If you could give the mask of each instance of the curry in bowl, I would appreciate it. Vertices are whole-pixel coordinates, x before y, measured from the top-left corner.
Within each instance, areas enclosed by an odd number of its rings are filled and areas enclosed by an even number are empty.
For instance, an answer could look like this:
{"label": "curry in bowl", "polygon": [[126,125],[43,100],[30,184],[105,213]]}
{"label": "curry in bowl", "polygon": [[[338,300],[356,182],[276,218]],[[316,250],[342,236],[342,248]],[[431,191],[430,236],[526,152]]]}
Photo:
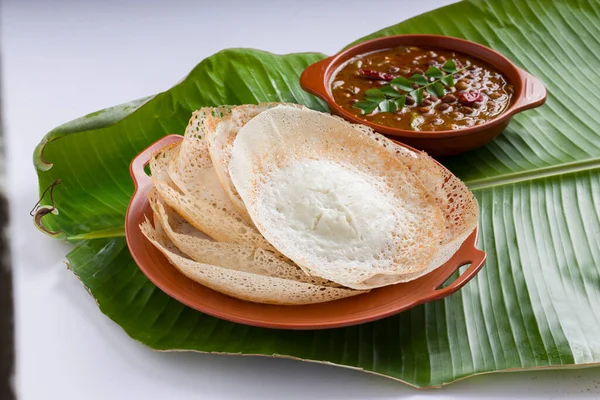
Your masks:
{"label": "curry in bowl", "polygon": [[330,89],[335,102],[347,111],[367,121],[399,129],[419,131],[436,131],[457,130],[480,125],[502,114],[509,106],[513,97],[514,88],[500,71],[483,61],[459,52],[439,48],[406,46],[375,51],[357,56],[340,66],[331,78]]}

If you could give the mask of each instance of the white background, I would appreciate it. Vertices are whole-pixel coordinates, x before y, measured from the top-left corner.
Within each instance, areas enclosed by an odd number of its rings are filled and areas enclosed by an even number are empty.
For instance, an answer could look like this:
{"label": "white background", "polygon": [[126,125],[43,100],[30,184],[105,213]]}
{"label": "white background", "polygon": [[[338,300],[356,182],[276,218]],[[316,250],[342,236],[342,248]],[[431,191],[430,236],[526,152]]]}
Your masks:
{"label": "white background", "polygon": [[385,378],[345,369],[286,360],[246,357],[228,357],[187,353],[155,353],[129,338],[118,326],[102,314],[71,272],[66,270],[63,260],[70,247],[42,235],[34,228],[28,213],[37,199],[36,176],[31,160],[32,150],[47,131],[64,122],[99,109],[162,91],[173,85],[206,56],[226,47],[254,47],[278,53],[317,51],[332,54],[358,37],[451,2],[442,0],[396,1],[264,1],[260,2],[108,1],[4,1],[1,18],[2,91],[10,205],[16,312],[17,367],[15,383],[20,400],[62,399],[153,399],[328,398],[421,399],[598,398],[600,394],[600,369],[496,374],[472,378],[438,390],[420,391]]}

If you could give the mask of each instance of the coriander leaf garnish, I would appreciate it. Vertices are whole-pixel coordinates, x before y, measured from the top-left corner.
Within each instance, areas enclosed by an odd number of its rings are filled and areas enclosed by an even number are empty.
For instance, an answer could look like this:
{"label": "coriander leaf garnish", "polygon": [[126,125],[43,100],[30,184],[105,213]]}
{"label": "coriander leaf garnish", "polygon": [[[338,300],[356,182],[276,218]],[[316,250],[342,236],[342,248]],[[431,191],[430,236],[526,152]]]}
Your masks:
{"label": "coriander leaf garnish", "polygon": [[379,103],[379,108],[381,112],[395,112],[397,108],[395,101],[391,100],[385,100]]}
{"label": "coriander leaf garnish", "polygon": [[363,114],[369,114],[373,112],[379,106],[379,102],[374,102],[366,100],[364,101],[359,101],[353,105],[353,108],[361,109]]}
{"label": "coriander leaf garnish", "polygon": [[405,78],[401,76],[395,78],[389,83],[392,85],[397,87],[402,90],[406,91],[410,91],[413,89],[412,84],[412,82]]}
{"label": "coriander leaf garnish", "polygon": [[437,79],[442,79],[444,76],[441,70],[436,67],[431,67],[426,71],[425,75],[428,77],[429,77]]}
{"label": "coriander leaf garnish", "polygon": [[369,89],[365,91],[365,98],[368,100],[373,100],[373,101],[385,99],[385,94],[379,89]]}
{"label": "coriander leaf garnish", "polygon": [[395,100],[396,105],[398,110],[400,110],[403,108],[404,108],[406,100],[406,95],[404,95]]}
{"label": "coriander leaf garnish", "polygon": [[416,73],[418,74],[414,74],[408,79],[413,82],[421,86],[427,85],[427,79],[421,74]]}
{"label": "coriander leaf garnish", "polygon": [[390,85],[383,86],[380,90],[384,95],[389,97],[392,98],[397,98],[401,96],[401,94],[395,89]]}
{"label": "coriander leaf garnish", "polygon": [[452,73],[448,75],[444,76],[440,81],[445,85],[449,87],[453,87],[455,84]]}
{"label": "coriander leaf garnish", "polygon": [[447,60],[442,67],[442,70],[450,74],[457,72],[457,67],[455,62],[453,61],[455,60]]}
{"label": "coriander leaf garnish", "polygon": [[441,97],[445,95],[445,89],[442,83],[439,82],[441,81],[434,81],[431,87],[433,88],[436,96]]}
{"label": "coriander leaf garnish", "polygon": [[443,97],[447,92],[447,87],[455,86],[454,75],[466,70],[468,66],[458,69],[454,60],[447,60],[441,68],[433,67],[428,68],[425,74],[417,73],[412,74],[408,79],[400,75],[389,80],[389,73],[386,77],[389,83],[379,88],[373,88],[365,91],[364,96],[365,100],[354,103],[353,108],[361,109],[363,114],[369,114],[375,111],[382,112],[395,112],[403,109],[406,105],[406,99],[408,95],[414,100],[414,104],[418,106],[423,102],[425,90],[432,96]]}
{"label": "coriander leaf garnish", "polygon": [[424,94],[423,88],[419,88],[410,92],[411,98],[412,96],[414,100],[415,99],[416,104],[419,105],[422,103]]}

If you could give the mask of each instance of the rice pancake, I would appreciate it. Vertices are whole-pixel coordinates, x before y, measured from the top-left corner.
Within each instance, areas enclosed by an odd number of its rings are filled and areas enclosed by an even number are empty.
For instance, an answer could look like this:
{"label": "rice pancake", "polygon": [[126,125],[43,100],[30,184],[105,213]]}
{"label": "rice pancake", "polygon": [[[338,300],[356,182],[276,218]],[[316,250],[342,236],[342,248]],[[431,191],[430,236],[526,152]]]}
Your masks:
{"label": "rice pancake", "polygon": [[[218,241],[253,245],[257,247],[275,250],[256,229],[253,225],[244,221],[231,206],[227,206],[227,198],[223,193],[219,184],[202,186],[202,181],[195,182],[197,190],[184,191],[172,181],[167,171],[170,161],[179,153],[179,143],[167,146],[156,153],[150,160],[150,168],[154,185],[160,197],[189,223],[197,229]],[[218,181],[210,176],[211,170],[214,178],[214,169],[210,169],[206,163],[207,170],[201,173],[209,181]],[[199,172],[197,179],[201,179]]]}
{"label": "rice pancake", "polygon": [[[236,190],[229,176],[228,166],[234,141],[238,132],[246,123],[259,114],[268,109],[285,103],[261,103],[257,105],[251,104],[232,107],[225,112],[216,112],[208,114],[204,119],[204,140],[206,141],[213,165],[219,180],[225,193],[237,211],[245,220],[250,222],[251,219],[242,200]],[[305,107],[300,105],[290,105],[299,108]]]}
{"label": "rice pancake", "polygon": [[[399,158],[424,185],[442,209],[444,215],[446,228],[440,249],[435,254],[427,269],[412,274],[375,276],[362,283],[361,287],[366,289],[415,279],[444,264],[459,248],[476,226],[478,219],[478,205],[476,199],[463,182],[425,153],[410,150],[365,127],[361,127],[363,132],[379,145],[385,148]],[[238,132],[249,120],[263,111],[284,103],[263,103],[258,105],[245,105],[232,107],[227,113],[213,113],[205,118],[210,128],[206,130],[205,136],[213,164],[224,190],[240,214],[247,215],[246,208],[229,177],[229,163],[234,142]],[[290,105],[300,108],[304,106]]]}
{"label": "rice pancake", "polygon": [[288,260],[283,260],[271,251],[244,244],[217,242],[212,240],[192,226],[160,199],[156,191],[152,190],[148,197],[153,210],[155,221],[161,225],[165,233],[172,243],[184,254],[195,261],[241,271],[249,272],[330,287],[339,287],[339,285],[321,278],[309,276]]}
{"label": "rice pancake", "polygon": [[207,287],[224,294],[247,301],[270,304],[289,305],[298,305],[324,302],[357,295],[364,292],[344,288],[328,287],[271,276],[222,267],[195,261],[184,254],[170,241],[160,223],[155,221],[155,227],[147,220],[139,226],[143,233],[154,246],[158,248],[179,271],[189,278]]}
{"label": "rice pancake", "polygon": [[288,106],[280,106],[264,111],[241,128],[236,136],[229,164],[229,175],[257,228],[275,248],[310,273],[349,287],[359,287],[361,283],[380,274],[387,275],[415,274],[428,269],[444,237],[446,225],[442,211],[429,191],[398,157],[374,141],[361,127],[320,112]]}

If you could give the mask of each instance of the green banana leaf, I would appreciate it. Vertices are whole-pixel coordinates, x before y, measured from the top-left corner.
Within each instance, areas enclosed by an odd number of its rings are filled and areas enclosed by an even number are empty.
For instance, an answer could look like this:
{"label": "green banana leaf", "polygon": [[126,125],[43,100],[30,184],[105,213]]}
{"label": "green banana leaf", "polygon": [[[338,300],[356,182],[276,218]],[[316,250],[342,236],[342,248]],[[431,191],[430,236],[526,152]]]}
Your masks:
{"label": "green banana leaf", "polygon": [[67,257],[72,270],[95,297],[102,312],[119,324],[131,337],[155,349],[287,356],[367,370],[420,387],[443,385],[471,375],[503,370],[593,365],[600,362],[600,117],[600,76],[595,70],[600,61],[600,2],[542,0],[522,2],[491,0],[462,2],[445,7],[388,28],[360,40],[401,33],[434,33],[467,38],[498,50],[545,82],[550,93],[546,106],[517,115],[504,134],[484,148],[442,161],[472,188],[481,205],[480,244],[488,254],[487,264],[474,280],[452,296],[376,322],[345,328],[316,331],[288,331],[263,329],[231,323],[199,313],[168,297],[145,278],[129,255],[122,229],[125,211],[133,189],[128,172],[129,161],[148,144],[169,133],[182,133],[192,111],[202,106],[279,101],[297,102],[322,111],[325,104],[302,91],[297,80],[303,68],[325,56],[314,53],[281,56],[250,49],[225,50],[203,60],[181,83],[164,93],[94,113],[54,129],[33,153],[41,192],[60,178],[61,183],[43,197],[45,214],[40,221],[55,236],[79,244]]}

